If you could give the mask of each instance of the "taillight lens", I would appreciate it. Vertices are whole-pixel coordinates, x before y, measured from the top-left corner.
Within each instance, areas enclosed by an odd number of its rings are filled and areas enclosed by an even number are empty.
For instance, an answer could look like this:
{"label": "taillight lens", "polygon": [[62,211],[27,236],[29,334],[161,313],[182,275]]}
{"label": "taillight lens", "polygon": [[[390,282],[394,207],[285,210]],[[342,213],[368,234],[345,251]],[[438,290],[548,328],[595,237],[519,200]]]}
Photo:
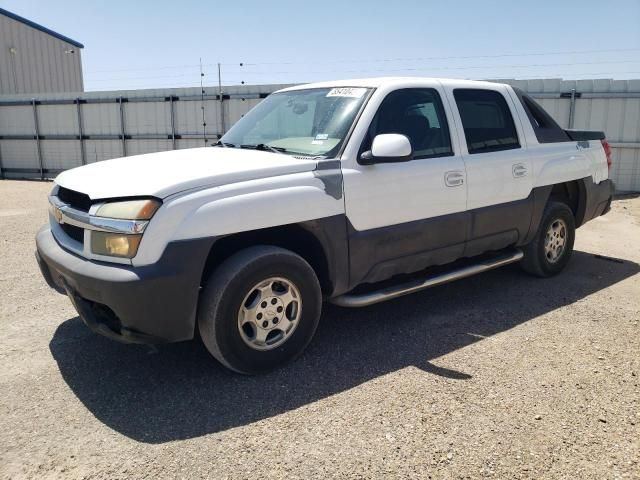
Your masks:
{"label": "taillight lens", "polygon": [[606,157],[608,169],[610,170],[612,166],[612,150],[606,138],[601,140],[601,141]]}

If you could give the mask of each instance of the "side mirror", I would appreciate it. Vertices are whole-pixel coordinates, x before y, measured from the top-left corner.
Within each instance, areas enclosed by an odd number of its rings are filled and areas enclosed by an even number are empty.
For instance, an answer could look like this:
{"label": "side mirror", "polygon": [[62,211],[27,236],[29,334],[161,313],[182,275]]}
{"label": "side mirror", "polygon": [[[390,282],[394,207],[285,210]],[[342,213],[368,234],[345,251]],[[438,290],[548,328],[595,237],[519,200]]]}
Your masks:
{"label": "side mirror", "polygon": [[409,140],[405,135],[399,134],[379,134],[373,140],[371,150],[362,153],[359,159],[359,163],[363,165],[370,165],[378,163],[390,163],[401,162],[411,160],[412,156],[412,148]]}

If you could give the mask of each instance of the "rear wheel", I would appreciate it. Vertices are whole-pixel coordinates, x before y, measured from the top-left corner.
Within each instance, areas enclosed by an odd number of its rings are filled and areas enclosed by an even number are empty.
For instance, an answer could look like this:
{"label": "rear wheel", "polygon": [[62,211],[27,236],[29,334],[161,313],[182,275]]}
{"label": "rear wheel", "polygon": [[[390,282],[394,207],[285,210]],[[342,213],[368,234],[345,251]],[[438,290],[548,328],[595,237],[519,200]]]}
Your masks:
{"label": "rear wheel", "polygon": [[318,325],[322,301],[319,283],[314,271],[304,259],[289,250],[271,246],[255,246],[237,253],[222,263],[211,275],[205,285],[199,305],[198,324],[203,342],[212,355],[225,366],[240,373],[255,374],[270,370],[300,354],[311,340]]}
{"label": "rear wheel", "polygon": [[529,244],[524,247],[524,257],[521,263],[522,268],[527,272],[540,277],[547,277],[555,275],[564,269],[571,257],[575,238],[575,223],[573,212],[564,202],[550,201],[545,208],[544,214],[535,237]]}

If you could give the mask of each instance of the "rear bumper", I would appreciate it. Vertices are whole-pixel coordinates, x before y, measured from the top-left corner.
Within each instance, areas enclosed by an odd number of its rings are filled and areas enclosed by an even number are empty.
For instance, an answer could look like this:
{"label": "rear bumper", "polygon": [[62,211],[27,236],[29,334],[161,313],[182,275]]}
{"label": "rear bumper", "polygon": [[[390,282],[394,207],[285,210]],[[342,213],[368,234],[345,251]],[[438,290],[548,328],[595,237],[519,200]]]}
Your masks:
{"label": "rear bumper", "polygon": [[160,343],[186,340],[193,337],[198,296],[203,268],[213,239],[202,239],[170,243],[157,264],[140,267],[125,266],[87,260],[62,248],[55,239],[49,227],[45,226],[36,235],[36,258],[46,282],[57,291],[68,295],[83,321],[93,330],[112,339],[129,343]]}
{"label": "rear bumper", "polygon": [[581,225],[592,219],[605,214],[610,211],[615,187],[614,182],[608,179],[596,184],[590,180],[584,182],[585,192],[585,198],[582,219],[578,224]]}

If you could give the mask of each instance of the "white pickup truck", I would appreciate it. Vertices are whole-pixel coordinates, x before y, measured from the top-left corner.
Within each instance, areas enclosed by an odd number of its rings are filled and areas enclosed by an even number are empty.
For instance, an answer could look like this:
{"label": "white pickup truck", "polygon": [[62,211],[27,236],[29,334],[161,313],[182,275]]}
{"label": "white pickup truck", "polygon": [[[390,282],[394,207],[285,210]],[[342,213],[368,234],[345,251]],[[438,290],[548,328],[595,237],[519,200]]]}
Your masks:
{"label": "white pickup truck", "polygon": [[312,339],[319,321],[323,299],[345,307],[365,306],[518,261],[527,272],[543,277],[560,273],[571,257],[576,228],[609,210],[614,187],[608,177],[612,153],[602,132],[564,131],[535,101],[517,89],[497,83],[421,78],[381,78],[311,84],[284,89],[267,97],[227,132],[214,147],[155,153],[95,163],[59,174],[50,197],[50,222],[37,233],[37,260],[49,286],[68,295],[83,321],[98,333],[126,342],[168,342],[192,339],[197,327],[208,350],[229,369],[248,374],[264,372],[300,354]]}

